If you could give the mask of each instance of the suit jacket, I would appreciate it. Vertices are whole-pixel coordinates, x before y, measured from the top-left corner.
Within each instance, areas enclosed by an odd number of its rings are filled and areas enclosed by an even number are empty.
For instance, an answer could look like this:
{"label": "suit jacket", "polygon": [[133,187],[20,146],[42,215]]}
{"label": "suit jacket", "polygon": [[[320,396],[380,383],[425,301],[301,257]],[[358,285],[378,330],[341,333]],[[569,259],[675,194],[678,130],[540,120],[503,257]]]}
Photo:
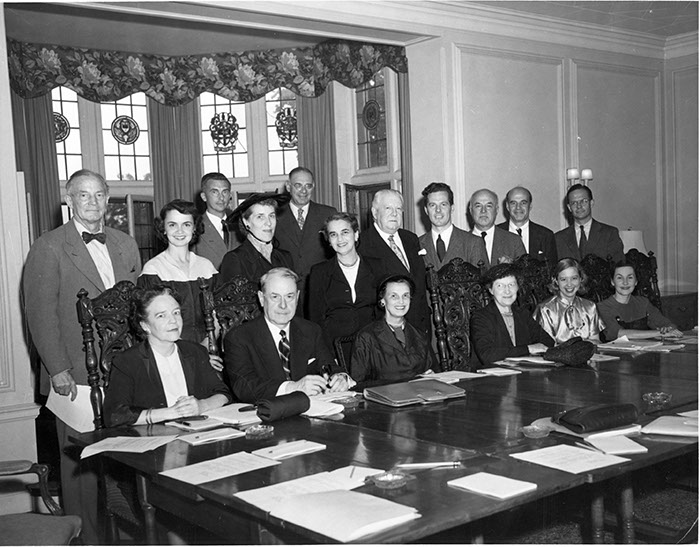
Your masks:
{"label": "suit jacket", "polygon": [[422,250],[427,251],[423,258],[426,266],[432,264],[438,270],[453,259],[459,257],[477,267],[480,260],[485,266],[488,262],[486,250],[482,239],[469,232],[460,229],[454,226],[446,252],[442,261],[439,260],[433,239],[431,231],[419,237],[419,242]]}
{"label": "suit jacket", "polygon": [[525,308],[512,307],[515,330],[516,345],[513,345],[504,320],[495,302],[491,301],[487,306],[474,312],[471,321],[471,336],[476,354],[483,365],[490,366],[496,361],[511,357],[525,356],[529,354],[528,345],[538,343],[542,343],[550,347],[554,346],[554,341],[540,325],[533,319]]}
{"label": "suit jacket", "polygon": [[328,346],[331,347],[336,337],[351,335],[374,320],[377,313],[377,283],[374,271],[380,269],[382,265],[372,258],[361,257],[355,284],[356,298],[353,303],[349,284],[339,265],[336,257],[312,266],[309,278],[309,319],[321,326]]}
{"label": "suit jacket", "polygon": [[[617,228],[598,222],[593,218],[584,255],[593,254],[605,259],[610,255],[615,263],[624,259],[623,245]],[[558,255],[559,259],[569,257],[574,258],[579,261],[583,258],[580,254],[577,242],[575,230],[578,229],[576,223],[560,231],[555,234]]]}
{"label": "suit jacket", "polygon": [[415,327],[424,334],[429,336],[430,330],[430,313],[427,302],[426,287],[425,263],[419,254],[420,244],[416,235],[409,231],[400,228],[397,232],[402,242],[410,268],[410,272],[407,271],[404,265],[382,238],[373,224],[370,228],[361,233],[358,251],[363,256],[376,259],[381,266],[380,271],[375,272],[378,286],[385,277],[395,274],[411,274],[416,285],[416,291],[406,318]]}
{"label": "suit jacket", "polygon": [[229,242],[228,247],[207,214],[202,214],[204,230],[199,236],[197,243],[191,250],[196,254],[210,260],[216,269],[219,269],[223,258],[226,253],[236,248],[241,244],[237,237],[237,233],[234,229],[229,231]]}
{"label": "suit jacket", "polygon": [[494,238],[489,266],[494,266],[499,264],[499,259],[503,257],[507,257],[514,261],[518,258],[526,253],[524,245],[520,237],[498,227],[495,227],[494,234]]}
{"label": "suit jacket", "polygon": [[409,380],[429,369],[436,367],[436,360],[426,336],[421,333],[407,322],[404,329],[406,344],[405,348],[397,339],[395,335],[384,319],[380,319],[363,328],[358,334],[354,343],[351,361],[351,375],[356,382],[372,382],[380,380],[396,382]]}
{"label": "suit jacket", "polygon": [[[546,258],[551,268],[558,262],[557,248],[553,231],[546,227],[529,221],[529,249],[526,249],[527,253],[536,258],[543,254]],[[509,231],[509,220],[496,226],[506,231]]]}
{"label": "suit jacket", "polygon": [[[110,382],[105,394],[104,409],[105,424],[109,427],[134,424],[143,410],[153,408],[164,408],[168,407],[161,377],[150,345],[146,341],[125,351],[115,357],[111,369]],[[202,345],[180,339],[176,344],[185,378],[188,394],[200,399],[205,399],[216,394],[224,394],[231,402],[232,398],[229,390],[210,365],[207,351]]]}
{"label": "suit jacket", "polygon": [[303,231],[299,227],[297,220],[292,212],[290,204],[286,204],[278,213],[275,235],[279,243],[279,248],[290,253],[292,257],[294,271],[304,278],[308,275],[313,265],[331,258],[334,254],[330,246],[324,240],[321,231],[327,218],[338,211],[334,208],[311,201],[305,221]]}
{"label": "suit jacket", "polygon": [[[240,401],[254,403],[261,399],[275,397],[279,386],[287,379],[282,366],[278,350],[264,317],[262,315],[230,331],[226,336],[224,342],[224,362],[227,375],[234,394]],[[316,324],[295,316],[289,326],[290,356],[290,370],[291,380],[296,381],[309,374],[320,374],[322,365],[330,365],[336,369],[332,355],[324,340],[321,328]]]}
{"label": "suit jacket", "polygon": [[[96,267],[72,219],[58,228],[44,234],[34,242],[28,254],[23,273],[23,285],[25,312],[33,342],[37,349],[43,364],[41,376],[41,393],[48,394],[50,387],[50,377],[66,370],[70,371],[76,383],[87,386],[87,372],[81,330],[76,311],[77,293],[83,288],[87,289],[90,299],[97,296],[106,289]],[[141,269],[139,249],[134,239],[120,231],[105,226],[106,244],[112,263],[116,282],[127,280],[135,283]]]}
{"label": "suit jacket", "polygon": [[240,246],[226,254],[223,259],[220,268],[217,282],[220,286],[225,283],[235,276],[240,275],[253,282],[258,283],[262,275],[271,269],[277,267],[286,267],[293,270],[292,259],[289,253],[283,250],[277,248],[273,248],[270,262],[246,239]]}

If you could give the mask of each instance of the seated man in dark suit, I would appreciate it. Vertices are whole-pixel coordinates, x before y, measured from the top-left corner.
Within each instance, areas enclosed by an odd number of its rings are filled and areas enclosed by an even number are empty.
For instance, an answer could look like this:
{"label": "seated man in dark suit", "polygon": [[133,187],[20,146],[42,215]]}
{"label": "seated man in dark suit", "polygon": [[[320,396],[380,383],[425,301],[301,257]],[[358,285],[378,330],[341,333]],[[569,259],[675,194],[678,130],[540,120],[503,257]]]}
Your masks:
{"label": "seated man in dark suit", "polygon": [[196,254],[211,261],[214,267],[218,270],[225,254],[239,246],[240,242],[237,237],[235,230],[227,225],[226,218],[231,197],[231,183],[222,173],[211,172],[204,175],[201,180],[201,198],[205,203],[207,208],[202,217],[204,231],[200,234],[196,244],[192,250]]}
{"label": "seated man in dark suit", "polygon": [[623,245],[617,228],[596,221],[592,216],[592,210],[594,203],[592,191],[589,187],[579,184],[575,184],[568,189],[566,198],[567,206],[573,217],[574,223],[570,226],[556,233],[555,237],[559,259],[566,258],[573,258],[579,261],[589,254],[593,254],[605,259],[611,257],[614,263],[624,259]]}
{"label": "seated man in dark suit", "polygon": [[424,209],[431,223],[431,230],[418,238],[422,249],[426,252],[423,256],[426,266],[432,263],[437,271],[453,259],[459,257],[477,267],[481,261],[485,265],[488,259],[482,240],[469,232],[460,229],[452,224],[452,215],[454,211],[454,197],[450,186],[441,182],[432,182],[422,192],[424,199]]}
{"label": "seated man in dark suit", "polygon": [[487,266],[491,267],[504,262],[512,262],[522,255],[527,253],[522,241],[518,236],[495,226],[495,220],[497,215],[498,201],[497,195],[489,189],[482,189],[475,192],[470,199],[469,208],[474,224],[472,231],[474,235],[483,238],[488,258]]}
{"label": "seated man in dark suit", "polygon": [[509,220],[497,225],[498,227],[521,237],[527,253],[536,258],[546,258],[551,267],[558,262],[555,239],[553,231],[541,225],[532,222],[529,217],[532,206],[532,196],[529,190],[523,187],[515,187],[508,192],[505,203],[509,214]]}
{"label": "seated man in dark suit", "polygon": [[317,324],[295,316],[299,292],[297,286],[299,277],[288,268],[273,268],[261,277],[258,295],[263,308],[263,315],[232,330],[225,336],[225,368],[234,394],[240,401],[254,403],[259,400],[298,391],[314,396],[327,391],[344,391],[354,384],[346,373],[340,372],[329,377],[326,371],[335,367],[333,355],[325,343],[321,328]]}
{"label": "seated man in dark suit", "polygon": [[430,314],[426,294],[425,264],[419,254],[420,246],[417,235],[401,228],[403,221],[403,197],[397,190],[379,190],[374,197],[371,209],[375,222],[370,228],[361,233],[358,250],[361,256],[374,258],[384,266],[380,271],[375,271],[378,285],[389,275],[410,273],[416,286],[411,306],[406,318],[413,326],[425,335],[430,336]]}

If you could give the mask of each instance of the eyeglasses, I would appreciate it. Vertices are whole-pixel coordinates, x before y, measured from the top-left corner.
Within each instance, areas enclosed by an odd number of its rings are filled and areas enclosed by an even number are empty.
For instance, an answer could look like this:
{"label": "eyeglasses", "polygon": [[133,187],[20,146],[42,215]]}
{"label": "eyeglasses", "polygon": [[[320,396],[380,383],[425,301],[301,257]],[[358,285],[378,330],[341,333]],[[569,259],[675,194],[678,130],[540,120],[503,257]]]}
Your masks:
{"label": "eyeglasses", "polygon": [[585,206],[589,204],[590,203],[590,199],[586,198],[585,198],[578,200],[569,202],[569,205],[573,207],[574,206]]}
{"label": "eyeglasses", "polygon": [[312,190],[314,188],[314,184],[312,183],[308,183],[304,184],[300,183],[293,183],[292,186],[295,190],[300,191],[304,189],[308,191]]}

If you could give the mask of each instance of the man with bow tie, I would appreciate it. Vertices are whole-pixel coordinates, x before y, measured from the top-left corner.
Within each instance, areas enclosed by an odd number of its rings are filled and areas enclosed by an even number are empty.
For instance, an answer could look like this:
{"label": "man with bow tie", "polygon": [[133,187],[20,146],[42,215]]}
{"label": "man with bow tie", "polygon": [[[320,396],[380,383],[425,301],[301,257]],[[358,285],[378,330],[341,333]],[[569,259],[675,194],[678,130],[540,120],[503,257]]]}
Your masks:
{"label": "man with bow tie", "polygon": [[[77,294],[84,287],[92,299],[121,280],[136,281],[141,269],[139,250],[135,240],[123,232],[104,226],[104,218],[108,201],[108,186],[102,176],[89,170],[80,170],[72,175],[66,185],[66,201],[72,212],[72,219],[58,228],[44,234],[33,243],[24,268],[23,287],[26,316],[32,339],[43,365],[40,372],[40,387],[42,395],[48,395],[51,388],[60,395],[75,398],[78,385],[87,385],[87,372],[81,330],[76,311]],[[66,454],[64,449],[72,444],[68,438],[76,432],[57,418],[58,441],[61,454],[61,481],[65,513],[81,515],[83,522],[83,543],[90,544],[101,542],[97,535],[97,475],[81,467],[75,454]]]}

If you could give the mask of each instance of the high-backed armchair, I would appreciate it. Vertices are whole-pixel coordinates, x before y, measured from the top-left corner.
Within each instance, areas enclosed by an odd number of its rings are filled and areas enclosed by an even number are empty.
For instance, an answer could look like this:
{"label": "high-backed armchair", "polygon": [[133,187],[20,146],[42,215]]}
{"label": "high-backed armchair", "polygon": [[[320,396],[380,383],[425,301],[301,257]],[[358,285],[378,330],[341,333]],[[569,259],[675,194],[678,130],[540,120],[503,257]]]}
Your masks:
{"label": "high-backed armchair", "polygon": [[532,315],[538,304],[552,296],[548,289],[551,279],[551,266],[545,258],[541,260],[529,254],[524,254],[515,261],[514,265],[519,271],[521,278],[521,284],[518,290],[518,297],[517,301],[518,305],[529,310]]}
{"label": "high-backed armchair", "polygon": [[582,260],[580,264],[588,279],[586,292],[583,296],[587,299],[597,303],[609,297],[614,293],[614,289],[611,283],[613,268],[612,259],[605,259],[593,254],[588,254]]}
{"label": "high-backed armchair", "polygon": [[661,311],[662,305],[660,291],[658,286],[657,265],[657,260],[652,250],[646,255],[635,249],[631,249],[625,255],[626,261],[634,266],[635,271],[638,283],[633,294],[640,296],[644,296],[656,307]]}

